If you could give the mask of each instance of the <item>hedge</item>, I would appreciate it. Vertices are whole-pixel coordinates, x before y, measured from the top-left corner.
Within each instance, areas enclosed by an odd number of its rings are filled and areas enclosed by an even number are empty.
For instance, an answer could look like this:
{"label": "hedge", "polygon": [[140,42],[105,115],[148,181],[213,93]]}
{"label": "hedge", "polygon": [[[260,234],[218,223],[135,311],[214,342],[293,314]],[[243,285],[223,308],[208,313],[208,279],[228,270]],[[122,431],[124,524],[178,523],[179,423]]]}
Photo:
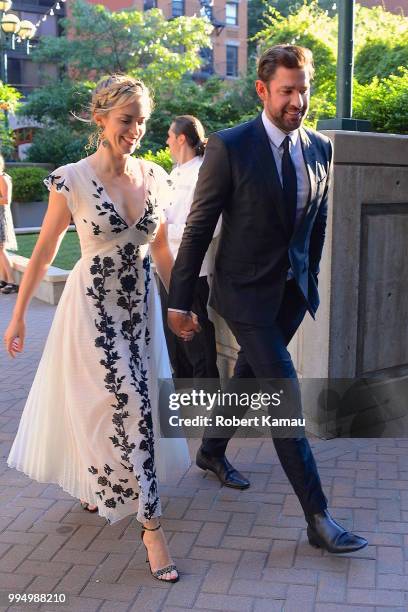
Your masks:
{"label": "hedge", "polygon": [[12,177],[13,189],[12,200],[20,203],[38,201],[46,201],[48,197],[46,188],[43,183],[43,179],[51,172],[45,168],[33,167],[8,167],[6,171]]}

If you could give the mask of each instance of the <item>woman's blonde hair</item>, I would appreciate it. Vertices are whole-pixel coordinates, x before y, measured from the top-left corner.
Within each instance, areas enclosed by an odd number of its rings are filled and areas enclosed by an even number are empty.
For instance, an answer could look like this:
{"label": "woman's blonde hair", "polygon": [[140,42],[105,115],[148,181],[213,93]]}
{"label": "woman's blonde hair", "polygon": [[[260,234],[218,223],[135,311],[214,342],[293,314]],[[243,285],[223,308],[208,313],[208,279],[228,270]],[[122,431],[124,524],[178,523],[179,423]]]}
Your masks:
{"label": "woman's blonde hair", "polygon": [[[109,76],[101,78],[93,92],[89,110],[91,117],[90,121],[95,123],[95,115],[102,115],[106,114],[113,109],[131,103],[133,101],[141,105],[143,99],[148,102],[149,116],[153,109],[153,101],[151,93],[147,86],[140,80],[127,75],[114,74]],[[88,147],[99,146],[102,131],[99,127],[90,137]]]}
{"label": "woman's blonde hair", "polygon": [[3,174],[5,169],[5,162],[4,158],[0,153],[0,174]]}

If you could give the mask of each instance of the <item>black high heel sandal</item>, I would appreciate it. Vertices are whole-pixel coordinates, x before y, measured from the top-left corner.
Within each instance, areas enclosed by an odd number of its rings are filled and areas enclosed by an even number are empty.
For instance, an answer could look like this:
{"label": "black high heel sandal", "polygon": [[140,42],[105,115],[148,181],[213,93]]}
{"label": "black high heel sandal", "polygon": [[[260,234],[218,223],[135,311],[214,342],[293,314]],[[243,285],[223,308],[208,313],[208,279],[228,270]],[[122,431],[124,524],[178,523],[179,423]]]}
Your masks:
{"label": "black high heel sandal", "polygon": [[88,502],[80,500],[80,504],[82,509],[86,511],[91,513],[95,513],[98,512],[98,508],[97,506],[94,508],[90,508],[90,504]]}
{"label": "black high heel sandal", "polygon": [[[144,526],[142,527],[141,536],[142,542],[146,549],[147,554],[146,557],[146,561],[149,565],[150,572],[153,577],[162,582],[166,582],[175,583],[179,581],[179,576],[177,568],[175,564],[172,564],[153,572],[150,563],[148,556],[148,550],[144,542],[144,535],[145,531],[155,531],[161,528],[160,523],[157,527],[153,528],[149,528]],[[177,577],[168,579],[162,579],[159,577],[167,573],[171,573],[173,571],[177,571]]]}
{"label": "black high heel sandal", "polygon": [[17,293],[18,291],[18,285],[12,283],[8,283],[5,285],[0,289],[1,293],[6,294]]}

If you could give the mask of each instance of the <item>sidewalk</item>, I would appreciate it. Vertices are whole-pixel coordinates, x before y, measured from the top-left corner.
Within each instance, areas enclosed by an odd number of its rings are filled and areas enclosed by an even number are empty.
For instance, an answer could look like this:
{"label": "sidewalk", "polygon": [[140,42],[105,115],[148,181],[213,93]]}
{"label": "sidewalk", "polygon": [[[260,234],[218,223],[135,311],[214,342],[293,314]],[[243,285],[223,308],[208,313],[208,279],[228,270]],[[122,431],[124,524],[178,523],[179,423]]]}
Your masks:
{"label": "sidewalk", "polygon": [[[54,312],[55,307],[34,300],[29,313],[26,351],[13,362],[7,358],[1,341],[0,354],[0,590],[37,593],[66,593],[69,604],[32,604],[7,608],[13,611],[35,609],[81,611],[180,612],[184,610],[252,612],[309,612],[379,612],[408,610],[408,440],[313,440],[312,444],[332,514],[348,528],[355,530],[370,541],[366,550],[344,556],[334,556],[312,548],[307,543],[305,526],[300,507],[277,460],[272,443],[255,440],[232,440],[228,458],[252,480],[249,491],[236,491],[221,487],[214,475],[206,475],[194,465],[176,487],[161,486],[165,518],[162,522],[170,541],[171,549],[181,575],[180,582],[174,585],[161,584],[150,576],[140,541],[139,526],[133,517],[111,526],[97,516],[82,511],[78,502],[55,486],[36,483],[6,465],[6,459]],[[0,338],[9,319],[15,296],[0,296]],[[190,445],[193,457],[198,444],[195,439]]]}

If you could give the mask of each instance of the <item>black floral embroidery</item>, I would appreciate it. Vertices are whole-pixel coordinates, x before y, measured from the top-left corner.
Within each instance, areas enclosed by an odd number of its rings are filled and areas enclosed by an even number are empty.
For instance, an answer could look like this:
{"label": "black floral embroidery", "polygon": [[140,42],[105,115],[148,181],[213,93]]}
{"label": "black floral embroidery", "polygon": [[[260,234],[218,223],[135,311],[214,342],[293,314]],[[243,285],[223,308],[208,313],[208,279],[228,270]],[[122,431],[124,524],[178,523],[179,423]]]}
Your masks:
{"label": "black floral embroidery", "polygon": [[[148,302],[150,287],[151,274],[150,257],[148,253],[143,260],[143,268],[145,272],[145,280],[144,303],[144,315],[147,319],[148,313]],[[149,327],[150,326],[146,325],[145,330],[145,345],[148,346],[150,342],[150,332]]]}
{"label": "black floral embroidery", "polygon": [[52,173],[51,172],[44,180],[45,185],[49,188],[51,185],[55,185],[56,189],[56,191],[60,192],[60,191],[64,190],[68,192],[70,191],[69,187],[68,187],[65,182],[67,180],[60,175],[56,175]]}
{"label": "black floral embroidery", "polygon": [[[118,271],[121,287],[117,292],[119,296],[117,305],[127,311],[127,319],[122,322],[121,334],[129,344],[131,356],[129,364],[132,378],[131,384],[135,389],[140,401],[141,418],[138,424],[139,432],[143,437],[138,448],[148,455],[143,464],[144,475],[149,484],[149,488],[144,510],[144,515],[147,520],[153,515],[158,505],[157,482],[154,464],[154,441],[150,399],[148,392],[148,381],[147,370],[141,357],[139,348],[142,332],[148,328],[147,321],[147,310],[149,283],[146,279],[150,266],[148,258],[144,258],[141,271],[140,264],[141,260],[139,248],[129,242],[122,248],[118,248],[118,253],[121,259],[121,266]],[[139,275],[143,269],[145,273],[145,279],[143,301],[143,321],[139,311],[139,306],[142,296],[136,286]]]}
{"label": "black floral embroidery", "polygon": [[145,211],[141,219],[137,222],[135,226],[137,230],[144,232],[147,236],[151,232],[158,223],[159,219],[157,215],[155,215],[155,207],[152,201],[151,196],[151,191],[147,191],[148,197],[145,207]]}
{"label": "black floral embroidery", "polygon": [[[98,216],[104,216],[110,213],[108,218],[111,226],[113,226],[112,233],[119,233],[124,230],[128,228],[128,225],[124,219],[119,215],[114,206],[112,202],[105,201],[95,206],[98,211]],[[92,194],[94,198],[99,199],[101,198],[101,194],[104,190],[104,187],[102,185],[98,185],[96,181],[92,179],[92,182],[97,192]]]}
{"label": "black floral embroidery", "polygon": [[[90,272],[93,277],[93,286],[87,288],[87,295],[93,299],[100,319],[95,321],[95,326],[99,334],[95,339],[95,346],[103,349],[105,357],[99,363],[106,368],[107,372],[104,379],[105,387],[115,397],[115,403],[111,405],[115,411],[112,418],[117,436],[110,437],[115,447],[119,447],[121,451],[121,466],[129,472],[133,472],[133,467],[130,461],[130,453],[135,449],[135,444],[130,442],[124,426],[124,421],[130,416],[126,408],[129,400],[127,393],[120,392],[125,376],[118,376],[117,362],[121,359],[115,347],[115,341],[116,335],[113,318],[106,310],[104,303],[106,296],[112,291],[106,287],[106,280],[115,273],[113,258],[94,256]],[[103,500],[106,507],[115,508],[118,503],[125,503],[124,497],[131,497],[135,500],[139,498],[139,493],[128,487],[125,496],[123,486],[108,477],[115,471],[106,463],[104,469],[106,476],[98,476],[97,483],[103,487],[107,487],[111,490],[115,487],[116,496],[107,498],[105,488],[95,492]],[[97,475],[99,471],[92,465],[89,470],[92,474]]]}

